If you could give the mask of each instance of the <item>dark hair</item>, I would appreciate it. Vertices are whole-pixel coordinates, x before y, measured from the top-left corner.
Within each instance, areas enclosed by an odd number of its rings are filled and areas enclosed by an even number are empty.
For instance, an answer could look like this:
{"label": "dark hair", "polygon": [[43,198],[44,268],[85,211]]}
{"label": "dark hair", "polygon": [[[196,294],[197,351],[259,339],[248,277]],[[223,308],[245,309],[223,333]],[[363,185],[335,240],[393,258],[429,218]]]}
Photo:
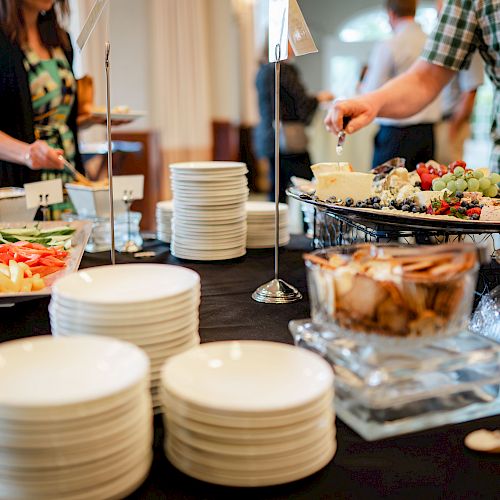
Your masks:
{"label": "dark hair", "polygon": [[416,13],[417,0],[386,0],[386,7],[388,11],[392,11],[397,17],[414,17]]}
{"label": "dark hair", "polygon": [[[61,25],[61,21],[65,19],[69,14],[69,5],[68,0],[56,0],[53,7],[43,15],[39,15],[38,22],[39,29],[42,42],[46,47],[55,47],[59,46],[67,49],[70,43],[66,33]],[[10,40],[21,46],[26,42],[25,24],[22,8],[22,1],[18,0],[0,0],[0,28]]]}

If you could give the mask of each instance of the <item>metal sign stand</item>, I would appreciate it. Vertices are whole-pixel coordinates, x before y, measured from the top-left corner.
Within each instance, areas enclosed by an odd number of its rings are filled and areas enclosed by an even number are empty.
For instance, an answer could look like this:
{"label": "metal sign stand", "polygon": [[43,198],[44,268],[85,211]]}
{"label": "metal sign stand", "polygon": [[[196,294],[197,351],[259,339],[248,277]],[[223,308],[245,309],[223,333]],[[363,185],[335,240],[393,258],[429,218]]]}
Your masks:
{"label": "metal sign stand", "polygon": [[294,287],[279,278],[279,195],[280,173],[280,72],[280,56],[281,49],[280,44],[277,44],[275,49],[276,53],[275,72],[275,241],[274,264],[274,279],[262,285],[252,294],[252,298],[258,302],[276,304],[283,304],[292,303],[302,299],[301,293]]}
{"label": "metal sign stand", "polygon": [[106,83],[106,110],[107,132],[107,144],[108,148],[107,157],[108,174],[109,196],[110,229],[111,241],[111,264],[116,265],[115,244],[114,210],[113,181],[113,165],[112,148],[111,125],[111,102],[110,79],[110,42],[108,41],[105,46],[105,61]]}

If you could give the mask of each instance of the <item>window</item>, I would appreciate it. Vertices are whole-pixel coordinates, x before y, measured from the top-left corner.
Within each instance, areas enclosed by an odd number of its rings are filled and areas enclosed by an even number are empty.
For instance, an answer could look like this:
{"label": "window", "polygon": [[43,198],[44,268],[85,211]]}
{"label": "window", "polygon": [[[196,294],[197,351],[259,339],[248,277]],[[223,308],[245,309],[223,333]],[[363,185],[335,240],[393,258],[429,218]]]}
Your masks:
{"label": "window", "polygon": [[[388,38],[391,33],[391,29],[387,13],[381,9],[373,9],[375,10],[366,11],[362,14],[351,19],[345,23],[339,34],[340,41],[348,43],[357,42],[368,42],[379,41]],[[437,10],[430,4],[419,7],[417,10],[416,20],[421,24],[423,30],[428,34],[431,32],[437,20]]]}

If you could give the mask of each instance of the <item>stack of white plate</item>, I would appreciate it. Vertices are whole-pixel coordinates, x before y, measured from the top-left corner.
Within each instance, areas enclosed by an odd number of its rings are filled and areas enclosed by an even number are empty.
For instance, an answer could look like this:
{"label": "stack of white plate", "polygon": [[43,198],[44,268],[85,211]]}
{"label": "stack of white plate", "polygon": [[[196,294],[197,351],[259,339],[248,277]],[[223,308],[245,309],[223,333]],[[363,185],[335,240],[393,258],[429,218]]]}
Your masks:
{"label": "stack of white plate", "polygon": [[328,363],[317,355],[300,348],[271,342],[244,341],[208,343],[172,358],[165,365],[162,372],[162,398],[167,436],[165,442],[166,454],[173,465],[183,472],[198,479],[217,484],[242,487],[275,485],[296,480],[314,473],[329,463],[336,451],[336,437],[333,407],[333,373]]}
{"label": "stack of white plate", "polygon": [[151,386],[154,408],[160,406],[157,394],[161,367],[166,359],[199,344],[200,340],[198,332],[199,323],[200,279],[196,272],[182,267],[157,264],[129,264],[123,265],[98,267],[80,271],[56,281],[52,289],[52,298],[49,308],[52,333],[56,336],[68,336],[92,334],[116,338],[131,342],[145,350],[151,360]]}
{"label": "stack of white plate", "polygon": [[147,476],[152,461],[152,422],[151,399],[148,388],[149,380],[149,360],[141,350],[129,343],[96,337],[72,339],[57,339],[45,336],[3,343],[0,348],[0,499],[56,499],[79,500],[113,498],[124,498],[135,490]]}
{"label": "stack of white plate", "polygon": [[157,203],[156,208],[156,219],[157,235],[157,239],[164,242],[169,243],[171,242],[171,224],[173,213],[173,200],[168,201],[162,201]]}
{"label": "stack of white plate", "polygon": [[230,259],[240,257],[246,253],[246,210],[245,206],[248,196],[247,178],[246,177],[247,169],[245,163],[229,162],[196,162],[171,164],[171,177],[175,203],[172,224],[172,241],[171,250],[173,255],[179,258],[205,261]]}
{"label": "stack of white plate", "polygon": [[[275,205],[273,202],[259,201],[252,201],[246,203],[247,217],[247,248],[252,249],[275,247]],[[290,239],[288,213],[288,204],[279,204],[279,246],[283,246],[289,243]]]}

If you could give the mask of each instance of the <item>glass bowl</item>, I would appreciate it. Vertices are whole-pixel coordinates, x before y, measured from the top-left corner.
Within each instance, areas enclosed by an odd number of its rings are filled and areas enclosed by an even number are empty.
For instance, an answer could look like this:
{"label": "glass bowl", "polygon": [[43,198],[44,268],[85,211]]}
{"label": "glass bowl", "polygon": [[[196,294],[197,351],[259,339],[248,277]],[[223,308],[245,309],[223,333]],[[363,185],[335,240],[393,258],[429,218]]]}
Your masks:
{"label": "glass bowl", "polygon": [[466,329],[470,318],[479,267],[478,248],[472,244],[448,244],[436,246],[363,244],[322,249],[305,256],[312,318],[314,323],[345,335],[353,334],[357,338],[377,337],[387,339],[403,339],[454,335]]}

